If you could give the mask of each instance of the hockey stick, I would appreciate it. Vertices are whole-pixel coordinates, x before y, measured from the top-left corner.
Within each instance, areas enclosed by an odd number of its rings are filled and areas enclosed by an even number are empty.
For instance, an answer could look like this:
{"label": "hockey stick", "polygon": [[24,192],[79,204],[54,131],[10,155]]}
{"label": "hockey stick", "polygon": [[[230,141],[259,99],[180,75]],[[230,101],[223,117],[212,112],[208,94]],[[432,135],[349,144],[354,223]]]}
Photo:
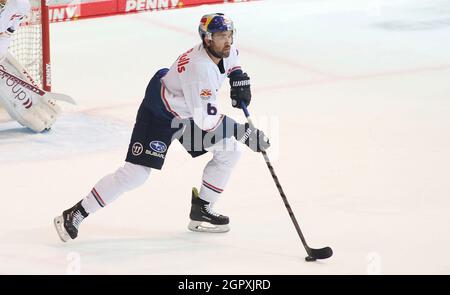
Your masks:
{"label": "hockey stick", "polygon": [[35,86],[12,74],[8,72],[2,67],[0,67],[0,78],[10,80],[27,89],[42,97],[47,97],[51,99],[62,101],[73,104],[76,104],[75,100],[71,97],[67,95],[63,94],[50,92],[46,92]]}
{"label": "hockey stick", "polygon": [[[326,259],[332,256],[333,252],[330,247],[326,247],[318,249],[313,249],[308,246],[303,234],[288,201],[269,158],[265,150],[262,150],[261,152],[264,158],[268,168],[275,183],[283,201],[291,219],[299,236],[306,251],[308,255],[305,259],[307,261],[314,261],[317,259]],[[246,106],[242,101],[241,106],[243,110],[249,125],[252,129],[256,129],[250,117],[250,115]]]}

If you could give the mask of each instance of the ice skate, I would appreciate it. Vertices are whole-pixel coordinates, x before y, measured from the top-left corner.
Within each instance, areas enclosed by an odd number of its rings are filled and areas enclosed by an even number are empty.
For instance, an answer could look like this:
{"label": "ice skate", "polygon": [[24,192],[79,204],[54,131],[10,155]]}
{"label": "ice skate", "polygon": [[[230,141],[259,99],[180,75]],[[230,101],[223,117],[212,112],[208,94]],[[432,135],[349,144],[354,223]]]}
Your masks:
{"label": "ice skate", "polygon": [[78,230],[79,226],[83,219],[89,215],[82,206],[81,201],[71,208],[64,211],[61,216],[54,217],[54,224],[57,232],[62,241],[66,242],[71,239],[75,239],[78,234]]}
{"label": "ice skate", "polygon": [[214,212],[209,202],[203,200],[199,198],[199,194],[197,189],[193,187],[192,192],[192,196],[190,216],[190,222],[188,226],[188,230],[199,232],[224,233],[229,231],[229,217],[222,215],[218,213]]}

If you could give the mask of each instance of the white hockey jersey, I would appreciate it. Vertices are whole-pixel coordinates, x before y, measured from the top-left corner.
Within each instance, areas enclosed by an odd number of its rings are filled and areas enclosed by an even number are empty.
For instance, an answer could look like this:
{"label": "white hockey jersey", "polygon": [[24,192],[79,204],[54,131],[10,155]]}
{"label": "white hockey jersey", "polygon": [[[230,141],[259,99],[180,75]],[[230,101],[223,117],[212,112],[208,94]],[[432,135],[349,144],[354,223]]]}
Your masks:
{"label": "white hockey jersey", "polygon": [[29,15],[31,6],[28,0],[8,0],[5,5],[3,9],[0,10],[0,59],[5,55],[11,41],[10,35],[14,32],[19,29],[20,24],[25,17]]}
{"label": "white hockey jersey", "polygon": [[12,32],[18,29],[22,20],[29,14],[31,6],[28,0],[8,0],[4,8],[0,12],[0,33],[5,33],[9,28]]}
{"label": "white hockey jersey", "polygon": [[192,118],[197,126],[204,130],[209,132],[214,130],[219,126],[222,121],[223,117],[219,110],[217,98],[216,94],[224,81],[231,72],[241,68],[238,64],[238,50],[231,45],[230,56],[217,65],[212,60],[201,43],[180,56],[174,63],[166,75],[161,79],[162,83],[162,98],[166,109],[176,117],[181,118]]}

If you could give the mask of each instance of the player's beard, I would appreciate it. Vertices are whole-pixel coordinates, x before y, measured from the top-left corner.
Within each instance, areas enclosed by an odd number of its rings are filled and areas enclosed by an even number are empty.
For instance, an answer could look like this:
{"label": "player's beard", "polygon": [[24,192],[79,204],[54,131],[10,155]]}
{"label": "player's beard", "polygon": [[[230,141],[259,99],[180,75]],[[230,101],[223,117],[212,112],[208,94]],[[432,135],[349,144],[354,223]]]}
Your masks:
{"label": "player's beard", "polygon": [[230,51],[231,47],[229,46],[223,48],[222,51],[218,51],[213,49],[212,46],[208,46],[207,49],[211,55],[212,55],[217,58],[221,59],[224,58],[228,58],[230,54]]}

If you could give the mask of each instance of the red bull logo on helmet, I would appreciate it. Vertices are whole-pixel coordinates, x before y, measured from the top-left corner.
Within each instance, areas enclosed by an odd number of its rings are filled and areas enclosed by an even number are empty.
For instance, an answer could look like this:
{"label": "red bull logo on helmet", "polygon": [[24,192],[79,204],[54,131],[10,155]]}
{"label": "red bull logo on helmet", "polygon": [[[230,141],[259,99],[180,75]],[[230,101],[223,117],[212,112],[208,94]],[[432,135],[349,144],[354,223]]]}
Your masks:
{"label": "red bull logo on helmet", "polygon": [[234,31],[234,25],[232,19],[227,16],[221,13],[212,14],[204,15],[201,19],[199,27],[199,33],[202,39],[204,34],[209,38],[211,38],[211,35],[216,32],[230,31]]}

